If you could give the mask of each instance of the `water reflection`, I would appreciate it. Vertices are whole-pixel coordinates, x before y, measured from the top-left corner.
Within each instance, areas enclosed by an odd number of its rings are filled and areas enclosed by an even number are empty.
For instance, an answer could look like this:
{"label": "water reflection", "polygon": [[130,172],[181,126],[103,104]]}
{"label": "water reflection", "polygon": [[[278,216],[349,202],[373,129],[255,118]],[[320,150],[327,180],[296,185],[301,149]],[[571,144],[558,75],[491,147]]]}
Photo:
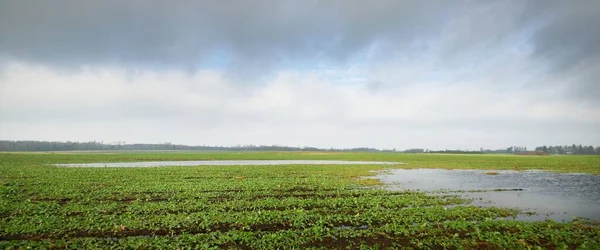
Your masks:
{"label": "water reflection", "polygon": [[390,189],[394,190],[405,189],[415,189],[437,193],[455,193],[467,198],[474,198],[473,205],[480,206],[491,206],[517,208],[537,214],[533,216],[520,215],[517,219],[526,220],[539,220],[550,219],[558,221],[569,221],[576,217],[581,217],[600,221],[600,176],[584,174],[563,174],[539,171],[494,171],[425,169],[397,169],[387,171],[378,177],[385,183],[389,184]]}
{"label": "water reflection", "polygon": [[394,164],[403,164],[398,162],[384,162],[362,161],[351,161],[329,160],[215,160],[213,161],[164,161],[142,162],[129,162],[107,163],[58,164],[54,164],[57,166],[64,167],[93,167],[91,168],[100,167],[153,167],[176,166],[202,166],[200,165],[209,166],[221,166],[244,165],[371,165]]}

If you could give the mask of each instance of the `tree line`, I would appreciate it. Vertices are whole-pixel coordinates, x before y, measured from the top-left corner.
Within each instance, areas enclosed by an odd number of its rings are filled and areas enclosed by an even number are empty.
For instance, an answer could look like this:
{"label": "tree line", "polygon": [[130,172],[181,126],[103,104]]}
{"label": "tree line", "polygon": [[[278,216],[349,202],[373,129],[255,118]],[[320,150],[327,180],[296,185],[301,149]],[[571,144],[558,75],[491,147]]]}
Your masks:
{"label": "tree line", "polygon": [[596,154],[600,155],[600,147],[586,146],[572,144],[574,145],[568,145],[560,146],[562,145],[553,146],[549,146],[543,145],[545,146],[536,147],[535,150],[538,151],[545,152],[551,154],[566,154],[587,155],[591,155]]}
{"label": "tree line", "polygon": [[187,150],[210,151],[314,151],[357,152],[392,152],[415,153],[437,153],[460,154],[524,154],[528,152],[543,152],[549,154],[566,154],[587,155],[600,154],[600,147],[576,145],[554,146],[544,146],[536,147],[534,151],[528,151],[527,147],[513,146],[503,149],[480,149],[479,151],[459,150],[434,150],[414,148],[401,151],[394,149],[379,149],[366,147],[350,148],[328,148],[328,149],[313,147],[295,147],[275,145],[251,145],[223,146],[195,146],[167,143],[135,143],[129,144],[125,142],[111,143],[111,144],[93,141],[89,142],[73,142],[69,141],[65,142],[53,141],[20,141],[0,140],[0,151],[99,151],[103,150],[107,151],[118,150]]}
{"label": "tree line", "polygon": [[357,148],[349,148],[341,149],[331,148],[327,149],[312,147],[294,147],[275,145],[251,145],[223,146],[207,146],[205,145],[195,146],[167,143],[159,143],[155,144],[149,143],[137,143],[129,144],[122,142],[109,144],[94,141],[90,142],[73,142],[69,141],[65,142],[53,141],[20,141],[0,140],[0,151],[94,151],[131,150],[187,150],[210,151],[336,151],[359,152],[391,152],[396,150],[390,149],[379,149],[363,147]]}

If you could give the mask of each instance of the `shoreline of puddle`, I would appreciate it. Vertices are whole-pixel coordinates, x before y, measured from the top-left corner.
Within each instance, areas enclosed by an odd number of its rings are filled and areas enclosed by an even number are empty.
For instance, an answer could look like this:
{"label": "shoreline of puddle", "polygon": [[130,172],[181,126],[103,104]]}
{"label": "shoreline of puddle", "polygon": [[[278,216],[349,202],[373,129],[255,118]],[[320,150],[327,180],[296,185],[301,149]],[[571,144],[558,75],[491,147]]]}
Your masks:
{"label": "shoreline of puddle", "polygon": [[273,165],[400,165],[405,163],[399,162],[388,162],[366,161],[354,161],[332,160],[203,160],[199,161],[157,161],[135,162],[123,162],[101,163],[80,163],[58,164],[54,164],[54,166],[63,167],[86,168],[96,168],[111,167],[118,168],[141,167],[158,167],[181,166],[250,166]]}
{"label": "shoreline of puddle", "polygon": [[[559,173],[540,170],[468,170],[426,169],[408,169],[396,168],[377,171],[378,175],[370,178],[376,178],[386,185],[386,189],[394,191],[403,190],[412,190],[424,192],[435,195],[455,195],[470,200],[468,205],[488,207],[517,208],[522,212],[515,217],[505,218],[526,221],[552,220],[562,222],[567,222],[579,218],[589,219],[595,221],[600,221],[600,175],[593,175],[581,173]],[[94,163],[66,164],[53,164],[59,167],[86,168],[97,168],[110,167],[117,168],[148,167],[189,166],[244,166],[279,165],[401,165],[405,163],[396,162],[354,161],[329,160],[214,160],[210,161],[158,161],[136,162]]]}
{"label": "shoreline of puddle", "polygon": [[517,208],[522,212],[514,217],[503,218],[525,221],[537,221],[552,220],[560,222],[568,222],[578,218],[600,221],[600,176],[580,173],[558,173],[540,170],[517,171],[513,170],[458,170],[436,169],[390,169],[377,171],[378,175],[374,177],[386,185],[386,189],[394,191],[403,190],[413,190],[436,195],[456,195],[471,201],[466,205],[485,207]]}

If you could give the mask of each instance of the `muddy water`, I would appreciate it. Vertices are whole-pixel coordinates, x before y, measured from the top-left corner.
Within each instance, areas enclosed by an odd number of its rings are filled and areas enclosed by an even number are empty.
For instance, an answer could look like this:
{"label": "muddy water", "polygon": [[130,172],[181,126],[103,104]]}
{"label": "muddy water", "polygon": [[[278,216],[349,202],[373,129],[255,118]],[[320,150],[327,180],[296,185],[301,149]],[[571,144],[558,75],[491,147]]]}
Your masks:
{"label": "muddy water", "polygon": [[435,193],[444,193],[448,192],[468,198],[473,198],[473,205],[480,206],[490,206],[518,208],[525,212],[534,212],[535,215],[521,214],[517,219],[524,220],[541,220],[550,219],[558,221],[571,221],[575,216],[600,221],[600,175],[568,174],[537,171],[526,171],[522,172],[512,171],[447,170],[437,169],[396,169],[386,171],[378,177],[393,190],[406,189],[415,189]]}
{"label": "muddy water", "polygon": [[55,164],[56,166],[63,167],[92,167],[90,168],[99,167],[152,167],[175,166],[199,166],[203,165],[208,166],[222,166],[245,165],[371,165],[394,164],[403,164],[398,162],[383,162],[361,161],[350,161],[328,160],[216,160],[212,161],[165,161],[143,162],[130,162],[108,163],[96,163],[74,164]]}

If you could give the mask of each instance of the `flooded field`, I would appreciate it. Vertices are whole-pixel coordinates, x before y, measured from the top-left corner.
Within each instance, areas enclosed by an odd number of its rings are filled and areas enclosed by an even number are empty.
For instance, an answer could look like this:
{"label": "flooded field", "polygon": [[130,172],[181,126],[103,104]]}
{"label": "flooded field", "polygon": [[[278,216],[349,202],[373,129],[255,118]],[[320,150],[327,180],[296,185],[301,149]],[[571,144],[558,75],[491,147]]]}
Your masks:
{"label": "flooded field", "polygon": [[517,216],[518,220],[541,220],[550,219],[558,221],[571,221],[575,216],[600,221],[600,176],[596,175],[569,173],[556,173],[532,170],[528,171],[498,171],[464,170],[422,169],[396,169],[387,171],[378,177],[393,190],[417,190],[440,194],[450,193],[473,199],[473,205],[488,207],[494,206],[499,207],[518,208],[535,214]]}
{"label": "flooded field", "polygon": [[228,166],[251,165],[371,165],[394,164],[403,164],[398,162],[387,162],[365,161],[354,161],[332,160],[212,160],[210,161],[163,161],[141,162],[128,162],[106,163],[95,163],[73,164],[55,164],[56,166],[65,167],[89,167],[93,168],[102,167],[153,167],[176,166]]}
{"label": "flooded field", "polygon": [[[563,157],[534,157],[483,155],[468,155],[386,154],[357,152],[332,154],[297,152],[175,152],[171,153],[129,152],[125,153],[80,153],[74,154],[34,153],[0,153],[0,249],[165,249],[194,247],[204,249],[404,249],[600,249],[600,226],[599,222],[580,219],[562,222],[563,218],[533,222],[519,219],[523,212],[510,207],[523,207],[527,210],[544,209],[568,220],[572,215],[598,219],[598,176],[542,172],[413,170],[390,170],[401,167],[424,169],[428,167],[475,169],[536,169],[595,173],[600,174],[600,158],[583,156]],[[395,191],[383,190],[376,178],[377,173],[386,173],[384,182],[394,186]],[[58,163],[71,163],[66,167],[48,167]],[[459,196],[483,198],[474,202]],[[203,166],[199,167],[158,167],[163,166]]]}

